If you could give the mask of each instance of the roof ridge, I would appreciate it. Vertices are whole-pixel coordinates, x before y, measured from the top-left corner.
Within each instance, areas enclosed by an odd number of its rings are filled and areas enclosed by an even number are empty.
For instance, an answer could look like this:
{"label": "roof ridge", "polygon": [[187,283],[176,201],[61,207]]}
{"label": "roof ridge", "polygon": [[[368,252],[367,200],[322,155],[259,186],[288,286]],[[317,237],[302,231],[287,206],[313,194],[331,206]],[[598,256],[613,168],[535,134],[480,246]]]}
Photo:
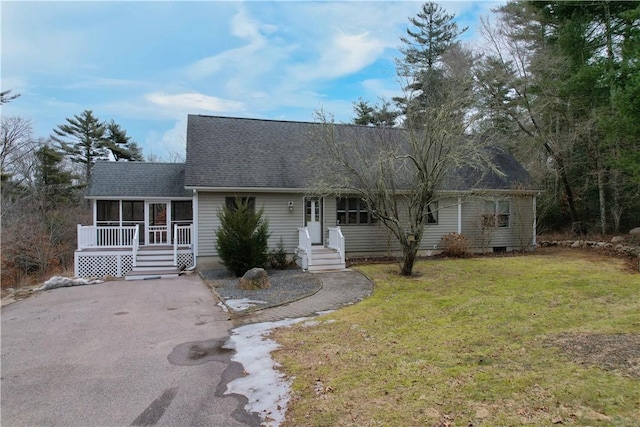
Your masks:
{"label": "roof ridge", "polygon": [[[207,114],[188,114],[188,116],[207,118],[224,119],[243,121],[270,122],[279,123],[302,124],[320,125],[323,123],[319,122],[298,120],[270,119],[266,118],[238,117],[234,116],[206,115]],[[334,125],[343,126],[353,127],[358,128],[376,128],[376,126],[364,125],[357,124],[353,123],[333,123]],[[397,130],[406,130],[406,128],[386,127],[386,129]]]}

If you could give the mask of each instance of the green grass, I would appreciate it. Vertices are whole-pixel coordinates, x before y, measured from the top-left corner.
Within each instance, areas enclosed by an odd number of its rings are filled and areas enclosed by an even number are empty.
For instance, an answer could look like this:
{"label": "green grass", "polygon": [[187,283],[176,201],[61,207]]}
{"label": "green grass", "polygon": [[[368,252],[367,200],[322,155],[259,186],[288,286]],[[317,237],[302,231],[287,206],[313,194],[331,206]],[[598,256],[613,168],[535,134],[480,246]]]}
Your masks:
{"label": "green grass", "polygon": [[293,379],[294,394],[287,416],[287,426],[323,426],[346,425],[371,426],[488,425],[549,425],[561,419],[563,424],[637,426],[640,418],[640,380],[624,370],[606,370],[588,363],[579,363],[553,343],[560,334],[640,334],[640,274],[625,271],[621,261],[565,251],[546,255],[418,262],[411,278],[399,277],[396,265],[368,265],[357,268],[375,282],[375,290],[372,296],[360,303],[323,317],[318,326],[298,326],[277,331],[274,336],[284,346],[273,355],[282,365],[282,370]]}

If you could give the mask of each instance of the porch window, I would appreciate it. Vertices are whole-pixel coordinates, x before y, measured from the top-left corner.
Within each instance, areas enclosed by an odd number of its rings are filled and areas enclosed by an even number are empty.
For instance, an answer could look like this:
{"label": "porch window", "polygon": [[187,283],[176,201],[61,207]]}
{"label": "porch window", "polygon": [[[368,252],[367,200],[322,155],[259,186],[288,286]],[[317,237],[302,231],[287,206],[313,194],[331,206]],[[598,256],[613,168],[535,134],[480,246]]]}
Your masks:
{"label": "porch window", "polygon": [[485,204],[485,213],[483,216],[483,226],[506,228],[509,227],[510,219],[510,201],[499,200],[497,201],[487,201]]}
{"label": "porch window", "polygon": [[255,197],[225,197],[225,206],[230,210],[234,212],[238,209],[238,202],[244,203],[248,203],[249,207],[249,211],[255,213]]}
{"label": "porch window", "polygon": [[193,218],[192,201],[191,200],[187,201],[172,201],[171,212],[172,219],[172,224],[185,225],[189,225],[193,222]]}
{"label": "porch window", "polygon": [[370,213],[366,207],[366,203],[362,199],[356,198],[337,198],[337,220],[339,225],[366,224],[373,224],[377,223],[377,219]]}
{"label": "porch window", "polygon": [[122,201],[122,222],[124,226],[139,224],[144,224],[144,201]]}
{"label": "porch window", "polygon": [[97,225],[110,226],[118,226],[120,219],[119,205],[119,201],[105,200],[98,200],[96,208],[96,221]]}

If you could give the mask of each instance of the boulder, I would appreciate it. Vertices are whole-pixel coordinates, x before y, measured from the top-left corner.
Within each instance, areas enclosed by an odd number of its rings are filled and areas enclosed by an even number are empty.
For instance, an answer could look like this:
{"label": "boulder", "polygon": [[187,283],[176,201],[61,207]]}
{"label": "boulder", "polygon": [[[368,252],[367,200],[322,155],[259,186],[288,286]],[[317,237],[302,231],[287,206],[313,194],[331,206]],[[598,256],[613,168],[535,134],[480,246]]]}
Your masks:
{"label": "boulder", "polygon": [[625,240],[624,237],[620,236],[615,236],[611,239],[611,243],[619,243],[624,241]]}
{"label": "boulder", "polygon": [[635,227],[629,231],[629,234],[634,235],[639,235],[640,237],[640,227]]}
{"label": "boulder", "polygon": [[581,241],[578,240],[574,242],[570,245],[570,247],[575,248],[579,248],[581,245]]}
{"label": "boulder", "polygon": [[245,273],[239,280],[238,287],[245,290],[253,290],[271,288],[271,283],[268,276],[266,271],[262,268],[252,268]]}

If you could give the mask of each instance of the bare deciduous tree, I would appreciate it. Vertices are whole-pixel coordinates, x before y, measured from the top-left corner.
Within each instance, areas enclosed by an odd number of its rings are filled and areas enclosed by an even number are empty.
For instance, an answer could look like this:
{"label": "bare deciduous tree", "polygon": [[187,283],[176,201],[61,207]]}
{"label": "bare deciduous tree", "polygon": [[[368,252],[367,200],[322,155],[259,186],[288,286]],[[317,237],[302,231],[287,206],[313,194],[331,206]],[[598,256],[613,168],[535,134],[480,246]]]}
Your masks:
{"label": "bare deciduous tree", "polygon": [[420,115],[421,129],[408,125],[402,129],[385,127],[371,127],[348,125],[336,125],[333,120],[321,111],[317,113],[317,119],[320,124],[312,140],[316,155],[313,160],[316,170],[315,183],[317,194],[353,195],[362,199],[371,213],[385,226],[398,242],[402,250],[401,275],[411,275],[429,213],[429,205],[442,197],[442,191],[473,187],[473,180],[479,179],[485,171],[494,170],[485,143],[470,136],[466,131],[473,120],[460,120],[460,111],[466,108],[470,94],[466,92],[464,84],[451,85],[443,102],[436,108],[424,110]]}

